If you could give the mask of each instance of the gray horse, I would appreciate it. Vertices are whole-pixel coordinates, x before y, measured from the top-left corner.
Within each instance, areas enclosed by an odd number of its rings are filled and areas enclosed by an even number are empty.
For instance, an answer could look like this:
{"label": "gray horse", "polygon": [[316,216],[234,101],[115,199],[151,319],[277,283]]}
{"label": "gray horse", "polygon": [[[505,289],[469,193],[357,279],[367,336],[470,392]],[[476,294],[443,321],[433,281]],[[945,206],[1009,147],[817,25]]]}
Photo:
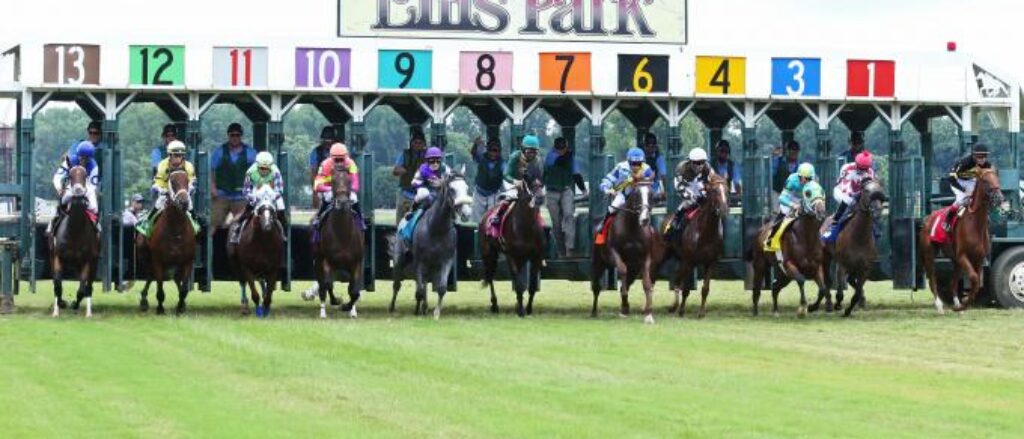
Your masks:
{"label": "gray horse", "polygon": [[463,221],[468,221],[471,211],[472,199],[469,195],[469,188],[464,176],[465,165],[460,170],[452,172],[442,180],[436,198],[432,204],[422,215],[415,228],[411,245],[397,236],[390,247],[390,255],[394,263],[393,297],[388,312],[394,312],[396,299],[401,286],[401,281],[407,276],[415,276],[416,282],[416,315],[424,315],[427,309],[426,296],[427,282],[432,283],[438,295],[438,301],[433,313],[436,320],[440,317],[450,272],[455,268],[457,239],[455,227],[455,218],[457,214]]}

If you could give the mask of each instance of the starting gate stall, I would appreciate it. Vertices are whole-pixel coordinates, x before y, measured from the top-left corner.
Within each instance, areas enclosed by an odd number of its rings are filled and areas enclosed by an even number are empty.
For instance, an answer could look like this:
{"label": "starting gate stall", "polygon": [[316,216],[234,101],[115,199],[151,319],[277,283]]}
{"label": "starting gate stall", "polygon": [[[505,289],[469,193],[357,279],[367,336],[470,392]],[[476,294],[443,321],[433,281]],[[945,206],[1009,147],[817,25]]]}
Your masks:
{"label": "starting gate stall", "polygon": [[[1014,167],[1001,170],[1005,191],[1020,190],[1017,148],[1020,114],[1020,88],[961,53],[894,53],[883,51],[750,50],[743,48],[686,45],[686,2],[596,2],[561,5],[492,5],[488,8],[456,5],[396,7],[388,1],[341,0],[337,36],[307,41],[237,40],[185,47],[173,41],[26,41],[20,44],[18,77],[0,80],[0,93],[20,100],[20,186],[0,186],[21,196],[20,247],[28,251],[34,235],[31,179],[33,117],[47,100],[72,100],[104,125],[102,202],[104,230],[116,230],[123,201],[117,133],[118,114],[132,102],[154,102],[184,130],[200,174],[197,213],[208,218],[210,164],[200,134],[203,113],[215,103],[233,103],[253,121],[255,146],[275,152],[285,162],[283,119],[296,104],[313,105],[344,135],[367,180],[372,179],[374,159],[367,146],[365,119],[376,106],[389,105],[411,126],[428,124],[429,143],[446,146],[446,119],[459,104],[467,107],[484,123],[488,137],[498,136],[502,123],[510,121],[513,149],[524,134],[524,120],[538,108],[545,110],[573,143],[578,122],[589,120],[589,216],[577,225],[585,238],[604,213],[608,202],[596,188],[616,157],[607,156],[603,122],[617,109],[637,128],[638,140],[660,120],[668,127],[664,145],[670,172],[693,145],[681,145],[680,123],[691,114],[705,124],[709,147],[732,120],[739,121],[743,175],[742,213],[726,220],[727,249],[725,274],[743,276],[742,250],[753,244],[754,233],[771,215],[771,156],[757,142],[756,124],[766,117],[791,139],[797,126],[809,119],[816,127],[815,163],[824,182],[835,181],[840,148],[832,143],[830,130],[837,119],[852,131],[861,133],[878,118],[888,127],[889,224],[884,239],[892,253],[884,254],[879,264],[901,289],[918,285],[914,233],[932,198],[930,119],[947,116],[961,126],[963,151],[969,149],[978,114],[994,115],[1010,133]],[[1007,283],[1024,280],[1023,226],[1012,221],[998,237],[995,267],[1008,266]],[[105,290],[121,278],[118,237],[105,235],[102,271]],[[202,256],[198,261],[201,289],[208,289],[214,263],[211,234],[206,232]],[[370,227],[367,278],[371,281],[386,262],[378,258],[378,238]],[[903,127],[910,125],[921,134],[921,149],[911,151],[903,144]],[[359,195],[364,206],[373,206],[372,181],[363,181]],[[13,252],[23,265],[32,263],[36,255]],[[584,272],[579,261],[568,261],[569,272]],[[286,184],[299,183],[305,176],[286,176]],[[460,250],[460,267],[471,257]],[[667,208],[673,209],[679,201],[671,195]],[[288,252],[302,249],[292,239]],[[372,209],[367,209],[367,219],[374,224]],[[1024,288],[1016,297],[1024,304]]]}

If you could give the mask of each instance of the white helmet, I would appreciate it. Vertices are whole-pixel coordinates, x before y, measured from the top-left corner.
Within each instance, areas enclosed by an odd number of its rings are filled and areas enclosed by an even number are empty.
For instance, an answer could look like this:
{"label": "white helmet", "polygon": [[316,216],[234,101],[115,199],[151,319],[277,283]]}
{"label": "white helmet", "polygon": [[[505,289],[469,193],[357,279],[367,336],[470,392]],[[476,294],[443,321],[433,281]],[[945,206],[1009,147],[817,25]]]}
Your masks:
{"label": "white helmet", "polygon": [[708,157],[707,152],[702,148],[698,147],[690,150],[688,157],[689,161],[707,161]]}
{"label": "white helmet", "polygon": [[274,158],[269,152],[263,151],[257,154],[255,161],[258,167],[262,167],[267,168],[271,167],[274,163]]}

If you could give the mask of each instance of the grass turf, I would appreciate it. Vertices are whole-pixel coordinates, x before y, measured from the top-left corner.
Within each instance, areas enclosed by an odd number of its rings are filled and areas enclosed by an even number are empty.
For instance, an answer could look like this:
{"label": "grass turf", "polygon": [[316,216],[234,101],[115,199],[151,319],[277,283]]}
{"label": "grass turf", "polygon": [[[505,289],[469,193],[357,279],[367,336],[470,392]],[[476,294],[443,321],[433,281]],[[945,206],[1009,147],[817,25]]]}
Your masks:
{"label": "grass turf", "polygon": [[[661,283],[656,294],[657,325],[643,326],[640,316],[617,317],[618,295],[604,292],[600,318],[588,318],[591,296],[584,283],[545,281],[532,318],[519,319],[510,314],[513,299],[507,282],[498,283],[502,314],[490,315],[486,293],[475,283],[462,283],[460,292],[450,293],[441,321],[411,316],[411,284],[405,284],[396,315],[386,314],[390,287],[384,283],[364,297],[357,321],[332,308],[329,321],[317,321],[318,307],[291,293],[278,293],[272,318],[239,317],[237,287],[218,283],[214,294],[191,294],[187,316],[177,317],[137,313],[138,292],[97,294],[91,322],[68,309],[58,321],[48,315],[52,297],[48,284],[41,283],[40,293],[17,296],[17,314],[0,318],[0,437],[795,437],[1021,437],[1024,428],[1024,312],[975,308],[962,315],[936,315],[927,293],[918,293],[915,300],[880,283],[870,285],[868,309],[847,320],[819,313],[802,320],[795,317],[797,295],[793,286],[782,293],[783,316],[749,317],[749,294],[736,282],[714,282],[707,319],[680,319],[664,312],[670,298]],[[642,292],[632,294],[634,314],[642,307]],[[762,298],[762,311],[770,310],[770,295]],[[691,295],[690,315],[696,315],[696,302]],[[172,314],[176,293],[168,301]]]}

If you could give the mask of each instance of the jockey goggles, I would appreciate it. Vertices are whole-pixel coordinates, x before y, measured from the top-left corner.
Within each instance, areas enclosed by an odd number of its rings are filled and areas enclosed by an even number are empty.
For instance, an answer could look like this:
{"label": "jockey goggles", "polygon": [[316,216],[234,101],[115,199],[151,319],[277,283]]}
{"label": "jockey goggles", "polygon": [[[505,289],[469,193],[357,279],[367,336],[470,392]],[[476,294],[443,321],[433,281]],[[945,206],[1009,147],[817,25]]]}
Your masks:
{"label": "jockey goggles", "polygon": [[643,165],[644,163],[644,161],[630,161],[629,164],[630,167],[639,167]]}
{"label": "jockey goggles", "polygon": [[441,159],[439,158],[428,158],[430,159],[426,159],[426,161],[427,163],[436,164],[441,162]]}

